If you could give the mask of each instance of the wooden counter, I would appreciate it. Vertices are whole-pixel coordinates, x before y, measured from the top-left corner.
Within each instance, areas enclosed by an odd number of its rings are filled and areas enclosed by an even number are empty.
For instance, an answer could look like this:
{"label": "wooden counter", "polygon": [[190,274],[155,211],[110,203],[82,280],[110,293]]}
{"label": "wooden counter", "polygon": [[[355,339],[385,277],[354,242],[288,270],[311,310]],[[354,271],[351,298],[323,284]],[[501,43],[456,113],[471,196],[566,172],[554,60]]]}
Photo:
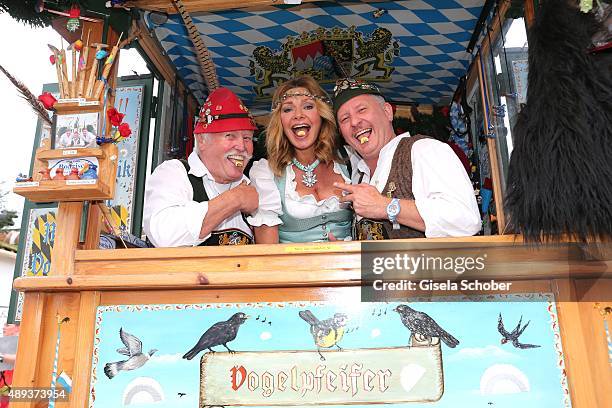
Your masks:
{"label": "wooden counter", "polygon": [[[107,305],[186,304],[236,302],[330,301],[351,299],[356,302],[360,300],[362,242],[293,244],[251,246],[106,250],[72,250],[66,257],[67,266],[46,277],[23,277],[16,280],[13,287],[26,293],[14,385],[19,386],[49,386],[52,371],[58,317],[71,319],[62,329],[62,340],[59,351],[59,371],[70,372],[73,382],[73,391],[68,403],[57,402],[57,406],[86,407],[89,395],[97,307]],[[609,243],[589,247],[573,244],[536,247],[523,245],[520,235],[453,239],[427,239],[391,241],[386,243],[383,255],[400,249],[416,256],[424,252],[433,256],[446,256],[463,252],[486,254],[486,268],[480,272],[471,272],[467,279],[500,280],[513,282],[513,293],[532,292],[549,292],[555,295],[572,407],[612,406],[609,387],[612,382],[601,325],[601,309],[594,306],[612,295],[612,248]],[[450,279],[457,276],[453,271],[437,273],[435,280]],[[15,406],[39,406],[34,403],[20,403]]]}

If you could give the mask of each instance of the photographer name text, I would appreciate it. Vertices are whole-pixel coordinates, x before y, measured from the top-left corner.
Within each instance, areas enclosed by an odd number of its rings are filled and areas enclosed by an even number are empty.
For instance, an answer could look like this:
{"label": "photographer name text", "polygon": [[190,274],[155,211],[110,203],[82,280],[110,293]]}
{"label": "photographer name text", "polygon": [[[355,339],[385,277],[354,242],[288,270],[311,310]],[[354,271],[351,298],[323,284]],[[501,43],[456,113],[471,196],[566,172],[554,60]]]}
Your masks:
{"label": "photographer name text", "polygon": [[475,280],[465,280],[455,281],[447,280],[442,282],[438,282],[428,279],[414,280],[387,281],[381,279],[372,281],[372,286],[374,290],[379,291],[456,291],[509,291],[513,282],[498,282],[494,280],[485,281]]}

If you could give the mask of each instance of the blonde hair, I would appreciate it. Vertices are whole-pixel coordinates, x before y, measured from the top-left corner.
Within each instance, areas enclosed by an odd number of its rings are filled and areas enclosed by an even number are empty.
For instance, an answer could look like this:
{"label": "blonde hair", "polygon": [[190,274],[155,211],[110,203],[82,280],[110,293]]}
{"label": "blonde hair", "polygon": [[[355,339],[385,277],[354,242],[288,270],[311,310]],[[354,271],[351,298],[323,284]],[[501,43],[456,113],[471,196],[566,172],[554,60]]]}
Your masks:
{"label": "blonde hair", "polygon": [[338,152],[339,141],[338,137],[335,117],[331,106],[323,100],[329,100],[328,94],[320,86],[317,81],[310,76],[306,75],[290,80],[282,84],[276,89],[272,101],[273,108],[266,131],[266,146],[269,164],[275,176],[281,176],[285,168],[292,160],[296,151],[284,134],[280,116],[283,96],[290,90],[294,88],[304,88],[313,95],[318,112],[322,119],[321,128],[314,147],[316,158],[326,164],[336,161],[342,161]]}

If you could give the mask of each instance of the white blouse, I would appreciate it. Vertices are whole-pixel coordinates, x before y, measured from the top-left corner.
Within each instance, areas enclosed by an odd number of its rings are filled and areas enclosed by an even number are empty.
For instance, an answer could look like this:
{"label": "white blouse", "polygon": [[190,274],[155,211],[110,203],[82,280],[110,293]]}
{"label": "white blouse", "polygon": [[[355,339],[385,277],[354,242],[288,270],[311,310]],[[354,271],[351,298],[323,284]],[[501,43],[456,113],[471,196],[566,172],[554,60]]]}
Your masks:
{"label": "white blouse", "polygon": [[[249,176],[251,182],[259,194],[259,208],[247,220],[252,226],[257,227],[263,225],[272,226],[283,224],[279,217],[283,214],[280,193],[274,178],[274,174],[265,158],[253,163]],[[347,207],[349,203],[341,203],[338,197],[334,195],[318,201],[313,194],[299,196],[296,188],[295,173],[290,163],[285,170],[285,206],[289,214],[295,218],[302,219],[334,212]],[[347,184],[351,183],[350,178],[346,177],[338,163],[334,162],[333,171],[341,176]]]}
{"label": "white blouse", "polygon": [[[473,235],[481,229],[481,221],[478,207],[470,180],[458,157],[448,145],[434,139],[421,139],[412,144],[411,157],[413,174],[412,181],[412,189],[417,209],[425,224],[425,234],[426,238],[439,237],[456,237]],[[352,149],[346,148],[351,160],[353,172],[353,181],[372,184],[381,193],[386,186],[395,152],[401,140],[410,136],[408,132],[393,138],[380,152],[375,171],[372,175],[368,166]]]}

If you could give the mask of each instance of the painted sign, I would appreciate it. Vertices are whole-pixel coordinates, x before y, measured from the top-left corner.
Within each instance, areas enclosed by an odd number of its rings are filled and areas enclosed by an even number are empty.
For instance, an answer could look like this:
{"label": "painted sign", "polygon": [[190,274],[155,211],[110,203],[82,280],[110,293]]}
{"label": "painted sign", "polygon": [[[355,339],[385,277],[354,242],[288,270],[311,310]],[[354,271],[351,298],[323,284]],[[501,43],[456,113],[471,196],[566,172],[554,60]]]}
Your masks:
{"label": "painted sign", "polygon": [[435,407],[480,406],[518,406],[522,408],[569,407],[570,403],[555,306],[550,293],[503,296],[504,302],[489,302],[473,298],[465,302],[361,303],[357,301],[190,304],[114,305],[98,307],[92,363],[89,408],[151,404],[156,407],[262,406],[339,405],[365,406],[383,403],[398,406],[423,403]]}
{"label": "painted sign", "polygon": [[[72,169],[75,168],[81,173],[82,173],[84,169],[86,170],[91,167],[90,171],[97,173],[95,169],[99,168],[99,163],[97,158],[93,157],[78,157],[80,158],[64,159],[52,159],[48,160],[48,167],[50,170],[49,174],[51,178],[55,177],[57,172],[60,171],[66,176],[70,174]],[[71,181],[76,181],[74,180],[68,180]]]}
{"label": "painted sign", "polygon": [[138,151],[139,147],[138,143],[140,136],[140,124],[143,105],[143,100],[144,86],[135,86],[133,87],[121,87],[117,88],[115,99],[115,107],[120,113],[125,114],[123,121],[129,125],[132,133],[129,137],[124,139],[117,144],[119,155],[116,185],[114,199],[106,203],[110,209],[115,225],[124,231],[131,232],[132,215],[134,206],[134,198],[136,179]]}
{"label": "painted sign", "polygon": [[442,396],[443,389],[440,342],[435,345],[425,345],[417,347],[402,347],[350,350],[350,355],[344,351],[325,352],[325,360],[320,360],[317,351],[282,351],[227,353],[207,353],[202,360],[201,377],[200,404],[205,406],[218,405],[224,406],[307,405],[316,401],[316,405],[337,404],[389,403],[436,401]]}
{"label": "painted sign", "polygon": [[[56,225],[56,208],[33,208],[27,213],[28,219],[21,269],[21,276],[45,276],[49,273],[51,266],[51,253],[54,245]],[[22,316],[24,299],[23,292],[18,292],[15,319],[20,322]]]}
{"label": "painted sign", "polygon": [[56,224],[56,209],[42,208],[38,208],[30,210],[28,228],[26,237],[22,268],[22,276],[46,276],[50,270],[51,262],[51,252],[54,244]]}

